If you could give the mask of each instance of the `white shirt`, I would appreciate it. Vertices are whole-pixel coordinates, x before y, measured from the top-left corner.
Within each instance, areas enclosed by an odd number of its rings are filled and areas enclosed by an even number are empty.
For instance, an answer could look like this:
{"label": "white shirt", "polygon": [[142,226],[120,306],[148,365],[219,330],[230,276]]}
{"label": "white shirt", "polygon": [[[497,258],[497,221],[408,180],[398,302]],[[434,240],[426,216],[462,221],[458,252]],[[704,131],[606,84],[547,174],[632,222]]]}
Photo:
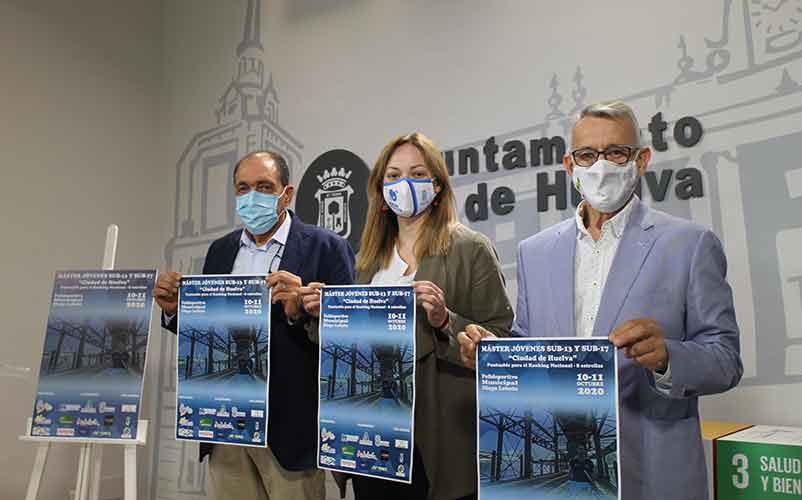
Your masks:
{"label": "white shirt", "polygon": [[[370,285],[400,285],[411,286],[415,278],[416,272],[412,273],[408,275],[404,275],[409,266],[400,256],[395,245],[394,245],[388,267],[378,270],[371,279]],[[455,321],[450,310],[446,308],[449,319],[448,323],[441,331],[449,335],[453,335],[453,331],[451,328]]]}
{"label": "white shirt", "polygon": [[[279,267],[290,229],[292,212],[287,209],[284,220],[269,241],[264,246],[258,246],[248,235],[244,228],[240,239],[240,247],[233,266],[231,274],[262,274],[266,276],[269,272],[276,272]],[[176,314],[169,315],[163,312],[164,321],[169,324]]]}
{"label": "white shirt", "polygon": [[[602,224],[600,238],[595,242],[585,226],[583,216],[587,201],[582,201],[577,208],[575,219],[578,227],[574,268],[575,276],[574,312],[576,337],[592,337],[605,284],[637,196],[633,196],[624,208],[613,217]],[[664,374],[655,373],[655,384],[660,391],[666,393],[671,389],[670,364]]]}
{"label": "white shirt", "polygon": [[267,274],[278,270],[291,226],[291,212],[287,211],[284,220],[268,242],[258,247],[245,230],[242,231],[239,250],[234,263],[231,274]]}
{"label": "white shirt", "polygon": [[408,275],[404,275],[409,266],[400,256],[395,245],[392,250],[391,259],[388,267],[377,271],[371,279],[371,285],[411,285],[413,281],[416,273],[412,273]]}
{"label": "white shirt", "polygon": [[633,206],[634,197],[617,215],[601,224],[601,236],[598,241],[594,241],[590,233],[585,226],[583,216],[587,201],[582,201],[576,210],[577,237],[574,275],[575,279],[574,313],[576,332],[577,337],[591,337],[598,312],[604,286]]}

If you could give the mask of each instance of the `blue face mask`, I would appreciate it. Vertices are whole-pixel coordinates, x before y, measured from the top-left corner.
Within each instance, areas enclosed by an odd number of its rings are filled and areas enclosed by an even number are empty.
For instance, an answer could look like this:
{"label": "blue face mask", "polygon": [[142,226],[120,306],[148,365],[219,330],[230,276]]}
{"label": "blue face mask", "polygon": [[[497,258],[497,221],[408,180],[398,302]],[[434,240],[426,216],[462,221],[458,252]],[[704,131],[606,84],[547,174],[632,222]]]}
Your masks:
{"label": "blue face mask", "polygon": [[236,207],[237,213],[241,221],[252,235],[261,235],[270,231],[275,225],[278,219],[279,215],[277,208],[279,199],[284,195],[284,189],[280,195],[267,194],[252,190],[245,194],[236,197]]}

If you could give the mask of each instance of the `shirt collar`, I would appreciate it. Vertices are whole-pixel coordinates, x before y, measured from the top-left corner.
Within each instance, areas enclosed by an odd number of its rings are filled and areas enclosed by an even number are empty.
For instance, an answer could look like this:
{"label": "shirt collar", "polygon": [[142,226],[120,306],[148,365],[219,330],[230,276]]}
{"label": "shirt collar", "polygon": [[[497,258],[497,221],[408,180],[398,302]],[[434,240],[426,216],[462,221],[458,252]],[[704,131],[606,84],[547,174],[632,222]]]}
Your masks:
{"label": "shirt collar", "polygon": [[405,261],[401,258],[396,245],[394,245],[390,264],[388,267],[388,269],[402,277],[409,266]]}
{"label": "shirt collar", "polygon": [[410,282],[414,279],[415,273],[404,275],[409,266],[401,257],[396,246],[394,244],[390,262],[387,268],[383,270],[393,281],[400,283]]}
{"label": "shirt collar", "polygon": [[287,209],[287,215],[277,230],[268,242],[263,247],[258,247],[254,241],[249,237],[247,231],[243,229],[240,240],[240,247],[246,247],[253,250],[266,250],[271,243],[275,242],[285,246],[287,241],[291,225],[291,221],[293,214],[291,210]]}
{"label": "shirt collar", "polygon": [[[638,199],[637,195],[634,195],[621,211],[602,225],[602,231],[609,227],[613,234],[618,240],[622,237],[628,221],[631,212],[636,200]],[[575,217],[578,230],[577,239],[591,236],[584,223],[583,215],[587,203],[584,199],[577,208]]]}

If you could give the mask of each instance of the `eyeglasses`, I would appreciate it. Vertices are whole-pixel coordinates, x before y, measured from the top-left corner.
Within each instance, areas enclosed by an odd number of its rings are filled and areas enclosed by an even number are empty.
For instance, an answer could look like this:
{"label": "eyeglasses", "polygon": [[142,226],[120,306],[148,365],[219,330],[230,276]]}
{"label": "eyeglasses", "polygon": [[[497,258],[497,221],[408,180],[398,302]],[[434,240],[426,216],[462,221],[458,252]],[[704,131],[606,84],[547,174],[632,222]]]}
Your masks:
{"label": "eyeglasses", "polygon": [[626,165],[641,148],[633,145],[611,145],[603,150],[598,150],[591,148],[581,148],[571,152],[571,157],[576,165],[582,167],[590,167],[598,160],[599,156],[618,165]]}

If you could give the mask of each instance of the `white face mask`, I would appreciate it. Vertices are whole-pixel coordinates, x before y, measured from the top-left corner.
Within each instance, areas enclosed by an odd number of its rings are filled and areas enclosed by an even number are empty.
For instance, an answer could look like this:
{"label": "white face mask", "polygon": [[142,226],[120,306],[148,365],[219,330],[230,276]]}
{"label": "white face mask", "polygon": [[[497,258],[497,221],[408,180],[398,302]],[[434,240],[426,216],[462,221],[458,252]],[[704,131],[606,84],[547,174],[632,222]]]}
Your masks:
{"label": "white face mask", "polygon": [[638,170],[635,158],[623,166],[601,158],[589,167],[574,166],[573,173],[573,181],[576,188],[591,207],[603,213],[612,213],[622,208],[630,198],[636,188],[638,180]]}
{"label": "white face mask", "polygon": [[385,201],[395,214],[401,217],[413,217],[418,215],[428,208],[434,199],[435,195],[433,180],[429,179],[413,180],[404,178],[396,181],[384,183],[383,192],[383,196]]}

